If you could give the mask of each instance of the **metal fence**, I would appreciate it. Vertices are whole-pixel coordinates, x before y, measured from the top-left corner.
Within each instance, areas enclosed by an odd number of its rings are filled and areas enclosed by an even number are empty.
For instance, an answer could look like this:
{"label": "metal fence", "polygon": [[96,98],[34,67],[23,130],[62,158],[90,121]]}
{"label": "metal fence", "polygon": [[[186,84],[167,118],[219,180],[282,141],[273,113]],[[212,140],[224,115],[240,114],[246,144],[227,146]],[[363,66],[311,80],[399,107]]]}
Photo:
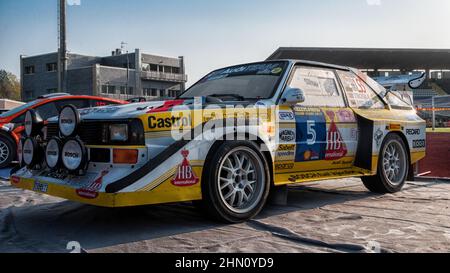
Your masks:
{"label": "metal fence", "polygon": [[427,127],[435,130],[441,128],[448,128],[450,131],[450,96],[435,96],[430,99],[416,100],[414,103],[418,113],[423,119],[427,121]]}

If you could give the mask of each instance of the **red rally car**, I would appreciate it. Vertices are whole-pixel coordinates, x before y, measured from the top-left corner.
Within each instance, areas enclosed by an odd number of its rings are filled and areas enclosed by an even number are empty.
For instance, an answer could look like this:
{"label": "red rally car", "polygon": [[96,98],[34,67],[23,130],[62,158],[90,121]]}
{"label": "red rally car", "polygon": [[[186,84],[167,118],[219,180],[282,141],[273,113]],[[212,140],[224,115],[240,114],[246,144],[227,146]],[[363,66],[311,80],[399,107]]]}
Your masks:
{"label": "red rally car", "polygon": [[79,95],[73,96],[69,94],[49,94],[38,98],[38,99],[4,113],[0,115],[0,168],[8,167],[17,157],[16,152],[16,148],[21,135],[24,130],[24,121],[27,110],[32,109],[36,110],[42,118],[44,120],[58,115],[60,110],[66,105],[73,105],[79,109],[117,104],[126,104],[129,102],[101,97]]}

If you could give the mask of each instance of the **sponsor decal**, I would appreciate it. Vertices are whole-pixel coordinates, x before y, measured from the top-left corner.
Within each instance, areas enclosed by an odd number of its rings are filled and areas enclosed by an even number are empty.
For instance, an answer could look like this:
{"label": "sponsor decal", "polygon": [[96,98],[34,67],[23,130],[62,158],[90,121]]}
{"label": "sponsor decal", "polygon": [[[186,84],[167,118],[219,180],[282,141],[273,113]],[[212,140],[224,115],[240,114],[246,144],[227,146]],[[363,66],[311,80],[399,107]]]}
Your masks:
{"label": "sponsor decal", "polygon": [[13,184],[17,184],[20,183],[20,177],[14,176],[11,177],[11,181]]}
{"label": "sponsor decal", "polygon": [[296,145],[294,144],[287,144],[282,145],[279,145],[278,147],[278,151],[292,151],[294,150]]}
{"label": "sponsor decal", "polygon": [[422,139],[420,140],[413,140],[413,148],[416,149],[425,148],[426,146],[426,140]]}
{"label": "sponsor decal", "polygon": [[33,191],[38,192],[47,193],[48,191],[48,184],[39,182],[37,179],[34,183],[33,190]]}
{"label": "sponsor decal", "polygon": [[276,164],[275,167],[276,170],[290,170],[294,168],[294,163],[278,163],[280,164]]}
{"label": "sponsor decal", "polygon": [[303,160],[306,161],[318,160],[320,159],[320,155],[314,151],[310,150],[308,150],[304,152],[303,156]]}
{"label": "sponsor decal", "polygon": [[281,152],[277,152],[276,155],[277,159],[282,159],[286,158],[291,159],[295,156],[295,151],[279,151]]}
{"label": "sponsor decal", "polygon": [[380,147],[381,144],[383,139],[384,133],[380,128],[378,128],[374,135],[374,139],[376,143],[377,147]]}
{"label": "sponsor decal", "polygon": [[295,131],[286,129],[282,130],[281,129],[279,136],[280,141],[285,142],[291,142],[295,141],[296,137],[296,135]]}
{"label": "sponsor decal", "polygon": [[290,112],[280,111],[279,113],[279,117],[280,121],[293,121],[295,120],[295,116],[294,113]]}
{"label": "sponsor decal", "polygon": [[407,129],[406,132],[407,135],[414,136],[419,135],[421,134],[421,130],[419,129]]}
{"label": "sponsor decal", "polygon": [[276,67],[278,68],[274,68],[271,72],[273,74],[279,74],[284,70],[280,67]]}
{"label": "sponsor decal", "polygon": [[181,153],[183,157],[183,161],[182,162],[178,167],[177,172],[173,180],[171,181],[174,186],[178,186],[182,187],[191,186],[196,184],[199,182],[199,178],[198,178],[193,170],[193,169],[188,160],[189,152],[188,150],[183,150]]}
{"label": "sponsor decal", "polygon": [[351,170],[344,170],[340,171],[339,170],[335,171],[315,172],[311,172],[300,174],[290,176],[289,181],[295,183],[298,181],[308,180],[315,179],[319,180],[323,178],[330,177],[337,177],[350,176],[355,174],[355,172]]}
{"label": "sponsor decal", "polygon": [[338,117],[340,122],[347,123],[351,123],[356,122],[356,120],[355,116],[353,112],[349,110],[339,110],[337,113]]}
{"label": "sponsor decal", "polygon": [[322,111],[316,111],[300,111],[296,112],[297,116],[296,115],[297,144],[298,142],[296,153],[296,162],[301,162],[317,160],[322,160],[325,155],[327,131],[326,126],[326,120],[324,115]]}
{"label": "sponsor decal", "polygon": [[174,117],[162,118],[158,118],[154,116],[150,116],[148,119],[150,129],[170,129],[173,127],[179,128],[180,127],[190,127],[191,125],[191,118],[190,116],[186,117]]}
{"label": "sponsor decal", "polygon": [[336,160],[346,156],[348,151],[346,145],[343,140],[340,132],[336,125],[335,118],[335,112],[331,111],[327,111],[327,114],[331,121],[330,129],[327,132],[327,144],[325,155],[325,160]]}
{"label": "sponsor decal", "polygon": [[98,178],[94,180],[94,182],[88,186],[83,188],[79,189],[76,190],[77,195],[83,198],[90,199],[94,199],[98,197],[100,189],[101,189],[103,183],[103,179],[109,172],[108,170],[104,170]]}

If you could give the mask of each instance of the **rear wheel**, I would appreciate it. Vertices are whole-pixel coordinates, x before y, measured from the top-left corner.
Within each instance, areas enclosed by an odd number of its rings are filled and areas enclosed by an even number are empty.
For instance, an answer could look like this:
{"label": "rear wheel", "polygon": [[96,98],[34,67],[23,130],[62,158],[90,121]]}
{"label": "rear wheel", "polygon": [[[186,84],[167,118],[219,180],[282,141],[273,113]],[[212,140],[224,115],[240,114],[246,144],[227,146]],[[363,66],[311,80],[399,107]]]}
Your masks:
{"label": "rear wheel", "polygon": [[219,220],[230,223],[236,223],[245,221],[250,219],[257,215],[261,210],[266,202],[270,187],[270,177],[268,164],[265,158],[256,145],[251,142],[243,141],[238,141],[234,142],[226,142],[215,151],[213,156],[206,165],[202,185],[203,199],[202,206],[209,215]]}
{"label": "rear wheel", "polygon": [[393,193],[401,191],[406,181],[409,170],[409,158],[405,144],[400,136],[395,134],[391,134],[386,137],[383,143],[380,151],[377,175],[370,177],[363,177],[362,180],[366,188],[375,193]]}
{"label": "rear wheel", "polygon": [[15,146],[13,142],[8,138],[3,136],[0,136],[0,168],[4,168],[10,165],[12,162],[14,158],[15,154]]}

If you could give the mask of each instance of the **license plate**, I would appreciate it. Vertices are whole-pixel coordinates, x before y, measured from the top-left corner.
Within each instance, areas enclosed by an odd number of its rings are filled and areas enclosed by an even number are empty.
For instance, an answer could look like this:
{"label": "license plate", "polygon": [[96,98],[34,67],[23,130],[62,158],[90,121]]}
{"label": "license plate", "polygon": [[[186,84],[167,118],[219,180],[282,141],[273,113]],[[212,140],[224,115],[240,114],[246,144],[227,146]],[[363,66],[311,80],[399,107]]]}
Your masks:
{"label": "license plate", "polygon": [[47,193],[48,189],[48,184],[39,182],[37,181],[35,181],[33,189],[33,191],[45,193]]}

